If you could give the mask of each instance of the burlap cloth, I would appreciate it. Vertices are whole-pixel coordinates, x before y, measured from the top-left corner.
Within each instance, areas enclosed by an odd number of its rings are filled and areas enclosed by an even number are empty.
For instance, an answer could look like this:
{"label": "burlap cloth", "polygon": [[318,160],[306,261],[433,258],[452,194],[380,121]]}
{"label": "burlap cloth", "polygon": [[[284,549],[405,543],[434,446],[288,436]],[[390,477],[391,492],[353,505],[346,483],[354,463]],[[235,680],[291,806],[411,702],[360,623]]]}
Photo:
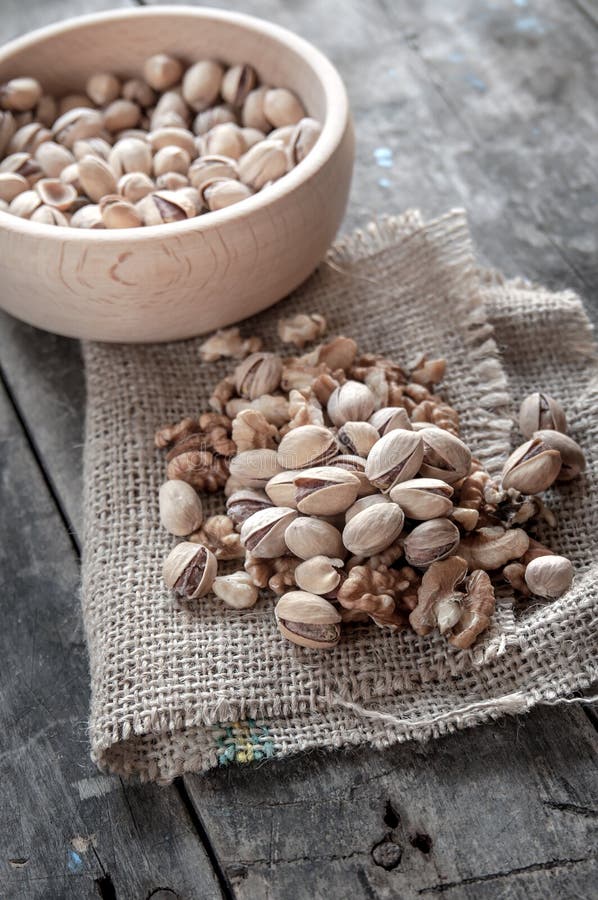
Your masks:
{"label": "burlap cloth", "polygon": [[[587,475],[551,494],[559,525],[545,539],[574,562],[577,573],[572,591],[554,603],[531,603],[518,611],[507,593],[500,597],[494,624],[471,651],[455,651],[440,637],[421,638],[409,632],[394,634],[373,625],[353,627],[334,651],[319,654],[289,645],[276,631],[270,599],[261,599],[253,610],[232,611],[211,597],[200,602],[195,612],[177,609],[161,581],[161,562],[175,541],[158,524],[158,489],[164,477],[164,458],[152,445],[155,426],[204,409],[211,387],[231,366],[199,362],[199,340],[150,346],[87,343],[84,348],[88,395],[85,449],[85,549],[83,569],[83,610],[90,656],[92,693],[90,730],[92,755],[103,770],[165,782],[184,772],[205,770],[225,762],[279,757],[303,750],[365,744],[381,747],[408,739],[426,739],[492,718],[575,695],[596,679],[594,630],[598,611],[596,536],[598,532],[597,449],[598,370],[592,348],[591,329],[579,299],[571,292],[553,293],[522,281],[510,282],[476,267],[464,215],[459,210],[425,226],[417,212],[383,222],[338,243],[311,279],[290,298],[244,324],[245,334],[262,333],[266,347],[275,347],[277,318],[302,309],[325,313],[332,332],[354,336],[364,350],[381,351],[407,362],[422,351],[449,359],[445,396],[461,411],[463,435],[477,454],[495,469],[514,441],[513,414],[522,396],[538,387],[558,397],[567,411],[571,435],[583,445],[588,459]],[[220,508],[220,498],[207,502],[209,512]]]}

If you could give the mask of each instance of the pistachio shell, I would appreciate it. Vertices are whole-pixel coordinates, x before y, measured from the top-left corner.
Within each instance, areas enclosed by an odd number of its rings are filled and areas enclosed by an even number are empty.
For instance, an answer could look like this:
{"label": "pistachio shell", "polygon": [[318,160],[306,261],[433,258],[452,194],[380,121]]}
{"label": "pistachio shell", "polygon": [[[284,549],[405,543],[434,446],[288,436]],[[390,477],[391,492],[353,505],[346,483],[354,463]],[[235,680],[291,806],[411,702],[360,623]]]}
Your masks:
{"label": "pistachio shell", "polygon": [[341,615],[332,604],[323,598],[305,591],[291,591],[281,597],[274,609],[279,629],[287,639],[299,645],[313,649],[322,649],[331,648],[337,644],[340,638],[340,629]]}
{"label": "pistachio shell", "polygon": [[404,522],[404,515],[399,506],[393,503],[386,504],[375,504],[368,506],[350,518],[343,531],[342,537],[345,547],[356,556],[371,556],[387,548],[400,535]]}
{"label": "pistachio shell", "polygon": [[327,408],[328,414],[335,425],[340,426],[347,422],[366,422],[372,414],[376,405],[375,397],[368,387],[360,382],[348,380],[333,391],[328,401]]}
{"label": "pistachio shell", "polygon": [[532,560],[525,569],[525,582],[530,591],[537,596],[551,599],[555,599],[563,595],[570,587],[573,579],[574,571],[572,563],[564,557],[556,555],[547,555]]}
{"label": "pistachio shell", "polygon": [[413,478],[420,469],[424,455],[424,446],[421,435],[416,432],[399,429],[395,429],[385,434],[371,449],[366,462],[365,472],[370,482],[383,491],[388,491],[396,484]]}
{"label": "pistachio shell", "polygon": [[449,516],[454,508],[451,499],[453,488],[445,482],[438,479],[428,478],[417,478],[397,484],[390,490],[390,498],[401,506],[406,516],[410,518],[423,521],[435,518]]}
{"label": "pistachio shell", "polygon": [[374,412],[369,419],[369,423],[375,427],[381,436],[392,430],[399,428],[409,430],[413,428],[406,410],[401,407],[384,407]]}
{"label": "pistachio shell", "polygon": [[211,60],[205,60],[196,63],[188,68],[183,78],[182,85],[182,95],[189,106],[197,112],[203,111],[212,105],[217,98],[219,94],[224,72],[223,68],[218,62]]}
{"label": "pistachio shell", "polygon": [[241,544],[254,556],[268,558],[275,558],[286,554],[285,532],[296,518],[297,512],[291,508],[283,507],[272,507],[258,511],[245,520],[241,529]]}
{"label": "pistachio shell", "polygon": [[558,477],[562,464],[561,454],[556,450],[551,448],[539,437],[534,438],[517,448],[508,458],[503,468],[502,477],[502,484],[506,490],[513,488],[525,494],[536,494],[548,489]]}
{"label": "pistachio shell", "polygon": [[159,493],[159,500],[160,518],[163,526],[171,533],[178,536],[188,535],[200,528],[203,520],[203,515],[201,499],[191,485],[185,482],[177,480],[170,480],[162,484]]}
{"label": "pistachio shell", "polygon": [[356,501],[360,484],[359,479],[351,473],[340,468],[323,466],[306,469],[298,473],[294,478],[296,506],[299,511],[307,515],[323,515],[330,516],[343,512]]}
{"label": "pistachio shell", "polygon": [[254,190],[260,190],[268,183],[277,180],[284,175],[287,170],[287,159],[285,151],[279,142],[266,140],[254,145],[241,156],[238,163],[239,179]]}
{"label": "pistachio shell", "polygon": [[279,387],[282,370],[282,359],[274,353],[258,352],[250,355],[235,368],[235,381],[237,390],[240,396],[253,400],[266,394],[270,394]]}
{"label": "pistachio shell", "polygon": [[318,425],[304,425],[290,430],[283,436],[278,449],[278,462],[285,469],[298,469],[327,464],[336,454],[338,449],[335,437],[329,429]]}
{"label": "pistachio shell", "polygon": [[339,445],[345,453],[356,455],[366,458],[370,450],[378,440],[380,435],[374,426],[364,421],[350,421],[342,425],[337,434],[337,438]]}
{"label": "pistachio shell", "polygon": [[323,555],[333,558],[345,558],[346,550],[343,544],[340,532],[332,524],[315,517],[306,517],[302,516],[294,519],[288,526],[285,533],[286,546],[291,553],[302,559],[308,559],[314,556]]}
{"label": "pistachio shell", "polygon": [[247,487],[263,487],[281,470],[276,451],[271,449],[251,449],[239,453],[230,460],[229,468],[231,476]]}
{"label": "pistachio shell", "polygon": [[536,392],[529,395],[522,401],[519,414],[519,426],[524,437],[531,439],[535,431],[546,429],[555,430],[566,434],[567,426],[566,415],[559,403],[549,395],[543,392]]}
{"label": "pistachio shell", "polygon": [[296,567],[294,574],[297,586],[303,590],[319,595],[331,594],[339,585],[342,577],[341,572],[344,565],[343,560],[339,558],[333,559],[321,555],[305,560]]}
{"label": "pistachio shell", "polygon": [[539,430],[534,433],[534,438],[542,441],[549,449],[559,451],[562,463],[556,480],[560,481],[568,481],[573,479],[585,470],[586,462],[583,450],[574,440],[566,435],[552,429],[550,430]]}
{"label": "pistachio shell", "polygon": [[101,159],[88,154],[79,161],[79,178],[84,192],[93,202],[99,202],[105,195],[116,193],[117,187],[116,179],[112,170],[108,163]]}
{"label": "pistachio shell", "polygon": [[196,599],[205,595],[210,591],[217,572],[217,560],[213,553],[204,545],[187,542],[182,542],[173,549],[164,562],[163,575],[166,585],[173,590],[178,596],[190,600]]}
{"label": "pistachio shell", "polygon": [[423,477],[437,478],[451,484],[460,480],[468,474],[471,466],[471,451],[459,438],[440,428],[423,429],[419,434],[423,440],[424,450],[423,462],[420,472]]}
{"label": "pistachio shell", "polygon": [[424,522],[415,528],[406,538],[404,544],[405,556],[409,564],[423,569],[435,562],[451,555],[459,545],[460,534],[456,525],[446,518],[438,518]]}
{"label": "pistachio shell", "polygon": [[265,491],[269,498],[275,505],[296,508],[295,491],[294,479],[300,470],[285,470],[275,475],[269,480],[265,486]]}
{"label": "pistachio shell", "polygon": [[347,509],[345,513],[345,523],[348,523],[355,515],[373,505],[381,503],[387,503],[391,502],[387,495],[376,492],[375,494],[363,496],[356,500],[354,504]]}

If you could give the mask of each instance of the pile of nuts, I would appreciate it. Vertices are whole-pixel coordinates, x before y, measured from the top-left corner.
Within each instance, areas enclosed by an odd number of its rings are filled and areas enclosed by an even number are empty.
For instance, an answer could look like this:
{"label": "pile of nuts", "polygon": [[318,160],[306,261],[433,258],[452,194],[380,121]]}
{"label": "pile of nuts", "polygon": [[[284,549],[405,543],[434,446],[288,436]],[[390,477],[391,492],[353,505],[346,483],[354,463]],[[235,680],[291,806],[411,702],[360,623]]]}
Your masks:
{"label": "pile of nuts", "polygon": [[41,223],[84,228],[126,228],[175,222],[230,206],[271,185],[306,157],[321,133],[320,123],[307,116],[299,99],[288,89],[260,85],[255,69],[246,63],[227,68],[215,60],[202,60],[185,68],[181,61],[163,53],[145,60],[142,77],[122,80],[112,73],[96,73],[89,78],[83,94],[73,94],[57,99],[45,93],[36,78],[18,77],[0,85],[0,210]]}
{"label": "pile of nuts", "polygon": [[[261,350],[260,338],[242,339],[237,327],[217,333],[201,346],[204,362],[229,357],[240,359],[233,373],[216,385],[207,413],[158,429],[155,445],[167,449],[167,479],[160,491],[160,520],[172,534],[187,538],[173,549],[164,563],[164,580],[178,597],[193,601],[211,592],[234,609],[253,607],[263,587],[280,596],[274,610],[280,632],[294,644],[322,650],[337,645],[343,624],[369,622],[393,630],[411,627],[419,636],[438,631],[456,648],[469,648],[490,623],[495,607],[495,587],[508,584],[522,597],[558,598],[572,585],[573,564],[527,534],[540,519],[554,526],[554,516],[538,495],[557,481],[570,481],[585,468],[583,450],[566,434],[566,416],[556,400],[538,391],[521,404],[520,429],[527,441],[506,459],[500,480],[493,478],[459,437],[459,414],[435,392],[445,372],[445,360],[420,358],[407,368],[376,354],[360,354],[353,339],[338,336],[299,356],[284,357]],[[323,316],[301,314],[279,323],[280,340],[300,347],[322,336],[327,326]],[[204,520],[199,492],[225,492],[227,513]],[[219,561],[244,560],[244,569],[217,575]]]}

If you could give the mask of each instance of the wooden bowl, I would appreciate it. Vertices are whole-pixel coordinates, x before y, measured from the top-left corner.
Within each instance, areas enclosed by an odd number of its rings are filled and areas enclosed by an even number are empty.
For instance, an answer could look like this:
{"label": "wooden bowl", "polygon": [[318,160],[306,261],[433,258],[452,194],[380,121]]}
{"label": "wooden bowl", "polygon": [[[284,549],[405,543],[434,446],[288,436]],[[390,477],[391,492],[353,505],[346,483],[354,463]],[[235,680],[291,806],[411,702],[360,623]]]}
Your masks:
{"label": "wooden bowl", "polygon": [[81,90],[91,72],[108,70],[127,77],[139,74],[144,58],[163,50],[189,62],[206,57],[218,58],[229,64],[252,63],[263,82],[292,89],[300,96],[308,112],[323,123],[322,135],[311,152],[296,168],[270,187],[235,206],[177,223],[123,230],[90,230],[43,225],[0,212],[0,303],[6,311],[36,326],[70,336],[107,341],[162,341],[190,337],[239,320],[271,305],[301,283],[322,259],[339,226],[345,210],[353,165],[353,134],[345,88],[335,68],[316,48],[287,30],[253,17],[211,9],[184,7],[150,7],[86,16],[34,32],[0,49],[0,82],[25,73],[38,78],[46,91],[57,95]]}

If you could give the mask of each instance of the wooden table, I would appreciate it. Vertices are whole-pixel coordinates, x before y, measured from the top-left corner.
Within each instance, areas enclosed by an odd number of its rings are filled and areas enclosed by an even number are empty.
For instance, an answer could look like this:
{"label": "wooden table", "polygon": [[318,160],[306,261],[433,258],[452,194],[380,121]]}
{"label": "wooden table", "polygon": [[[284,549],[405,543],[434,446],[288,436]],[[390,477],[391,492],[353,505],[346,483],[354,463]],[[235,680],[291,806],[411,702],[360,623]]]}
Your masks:
{"label": "wooden table", "polygon": [[[42,333],[4,316],[0,319],[2,475],[0,773],[0,896],[8,898],[244,898],[355,900],[444,894],[450,898],[595,897],[596,782],[592,769],[596,719],[587,707],[542,708],[521,719],[507,719],[425,745],[311,755],[261,766],[220,769],[207,778],[185,777],[168,788],[131,784],[99,774],[87,757],[88,669],[78,601],[81,521],[81,459],[84,383],[78,343]],[[418,205],[429,216],[457,204],[467,207],[482,259],[508,272],[579,290],[597,318],[598,254],[597,129],[598,9],[591,0],[240,0],[222,4],[271,18],[312,40],[332,57],[347,82],[357,126],[357,162],[347,230],[376,215]],[[116,4],[97,0],[3,0],[0,29],[2,39],[67,16]]]}

